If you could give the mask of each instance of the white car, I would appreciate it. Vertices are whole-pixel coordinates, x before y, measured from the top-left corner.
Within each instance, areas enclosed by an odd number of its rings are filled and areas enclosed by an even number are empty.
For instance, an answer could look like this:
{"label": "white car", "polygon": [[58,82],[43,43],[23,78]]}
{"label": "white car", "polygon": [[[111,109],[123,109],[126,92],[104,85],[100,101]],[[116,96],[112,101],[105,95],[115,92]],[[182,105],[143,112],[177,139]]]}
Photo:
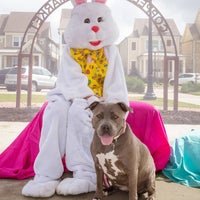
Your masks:
{"label": "white car", "polygon": [[[32,91],[39,91],[43,89],[51,89],[55,87],[57,78],[50,72],[45,68],[38,66],[33,66],[32,72],[33,70],[32,77]],[[16,67],[12,69],[7,73],[5,80],[6,89],[9,91],[15,91],[17,87],[17,76],[18,68]],[[25,90],[29,89],[28,88],[28,71],[29,67],[27,66],[22,66],[21,81],[21,88]]]}
{"label": "white car", "polygon": [[[200,74],[196,73],[182,73],[184,74],[180,74],[178,78],[178,84],[180,85],[191,82],[192,83],[200,83]],[[174,78],[173,78],[169,80],[169,83],[170,85],[174,85]]]}

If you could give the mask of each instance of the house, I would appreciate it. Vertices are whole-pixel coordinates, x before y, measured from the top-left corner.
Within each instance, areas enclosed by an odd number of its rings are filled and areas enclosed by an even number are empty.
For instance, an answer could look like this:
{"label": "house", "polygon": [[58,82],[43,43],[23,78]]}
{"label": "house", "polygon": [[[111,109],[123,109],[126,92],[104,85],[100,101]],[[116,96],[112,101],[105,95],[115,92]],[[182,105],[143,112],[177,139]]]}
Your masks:
{"label": "house", "polygon": [[186,59],[186,72],[193,72],[200,73],[200,9],[198,12],[195,20],[194,23],[188,24],[186,26],[183,35],[181,45],[181,53],[185,55]]}
{"label": "house", "polygon": [[[18,64],[18,54],[24,34],[29,23],[35,14],[34,12],[12,12],[9,14],[4,14],[0,15],[0,69],[3,68],[15,66]],[[45,22],[39,31],[35,41],[33,52],[33,65],[43,66],[49,69],[50,71],[55,72],[57,71],[58,59],[58,44],[53,41],[51,37],[51,29],[50,22]],[[31,41],[35,33],[30,31],[25,39],[26,44],[26,48],[29,49],[31,45]],[[23,58],[23,65],[28,65],[28,60]]]}
{"label": "house", "polygon": [[[147,78],[148,68],[148,28],[149,20],[144,18],[136,18],[134,24],[133,28],[133,32],[119,44],[119,48],[125,70],[125,74],[137,73],[143,78]],[[152,58],[153,66],[153,74],[155,79],[163,79],[164,59],[164,50],[162,40],[156,27],[152,25],[152,50],[153,54]],[[180,44],[181,36],[177,27],[173,19],[167,19],[167,23],[168,23],[171,29],[174,36],[180,62],[180,72],[185,72],[185,64],[184,57],[180,53]],[[164,36],[164,40],[166,41],[166,47],[168,55],[175,56],[172,39],[168,31]],[[172,77],[174,73],[174,62],[170,60],[169,67],[169,77]]]}
{"label": "house", "polygon": [[60,55],[62,55],[62,47],[64,43],[65,45],[64,37],[64,33],[68,23],[71,15],[71,10],[73,9],[62,9],[61,14],[60,22],[59,26],[58,31],[60,37],[59,42],[60,40],[59,44],[60,50]]}

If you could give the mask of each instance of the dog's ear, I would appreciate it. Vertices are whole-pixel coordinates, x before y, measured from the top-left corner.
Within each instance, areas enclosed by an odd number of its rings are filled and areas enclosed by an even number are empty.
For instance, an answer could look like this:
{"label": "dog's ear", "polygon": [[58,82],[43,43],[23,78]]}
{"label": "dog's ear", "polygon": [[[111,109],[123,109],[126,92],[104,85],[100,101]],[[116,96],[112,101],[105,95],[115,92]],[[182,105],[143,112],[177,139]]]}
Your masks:
{"label": "dog's ear", "polygon": [[88,108],[92,111],[96,108],[95,107],[100,103],[97,101],[94,102],[87,107]]}
{"label": "dog's ear", "polygon": [[119,102],[117,103],[121,108],[124,112],[130,111],[128,112],[133,112],[133,109],[129,107],[129,106],[122,102]]}

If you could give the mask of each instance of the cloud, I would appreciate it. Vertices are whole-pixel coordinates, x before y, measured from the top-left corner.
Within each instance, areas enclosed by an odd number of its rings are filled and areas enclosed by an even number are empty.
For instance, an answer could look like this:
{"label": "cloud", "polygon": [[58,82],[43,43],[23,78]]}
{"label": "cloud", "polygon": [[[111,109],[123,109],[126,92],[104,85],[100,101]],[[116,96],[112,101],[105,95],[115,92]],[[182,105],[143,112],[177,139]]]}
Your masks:
{"label": "cloud", "polygon": [[187,23],[194,23],[197,13],[200,8],[200,1],[194,0],[153,0],[154,4],[161,12],[164,16],[166,18],[173,18],[179,29],[182,34],[184,29]]}

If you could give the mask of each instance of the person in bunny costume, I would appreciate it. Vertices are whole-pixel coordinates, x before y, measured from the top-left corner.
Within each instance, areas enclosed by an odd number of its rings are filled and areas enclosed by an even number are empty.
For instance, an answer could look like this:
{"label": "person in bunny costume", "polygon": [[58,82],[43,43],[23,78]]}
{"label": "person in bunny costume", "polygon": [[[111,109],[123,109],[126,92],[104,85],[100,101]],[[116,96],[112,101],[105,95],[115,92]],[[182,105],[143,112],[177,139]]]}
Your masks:
{"label": "person in bunny costume", "polygon": [[[90,150],[90,144],[93,137],[93,129],[91,123],[92,114],[90,110],[86,109],[93,101],[120,102],[128,103],[128,94],[124,77],[123,69],[118,50],[114,43],[118,36],[118,29],[111,15],[110,9],[105,4],[107,0],[99,0],[88,2],[85,0],[72,0],[74,6],[69,23],[64,35],[65,42],[62,59],[57,82],[56,87],[48,93],[48,104],[44,112],[42,129],[40,141],[40,151],[35,160],[34,167],[35,177],[26,184],[22,190],[22,194],[26,196],[37,197],[50,197],[56,193],[60,195],[73,195],[90,192],[96,190],[96,176],[93,161]],[[73,178],[60,179],[64,171],[62,159],[65,156],[66,167],[73,172]]]}

